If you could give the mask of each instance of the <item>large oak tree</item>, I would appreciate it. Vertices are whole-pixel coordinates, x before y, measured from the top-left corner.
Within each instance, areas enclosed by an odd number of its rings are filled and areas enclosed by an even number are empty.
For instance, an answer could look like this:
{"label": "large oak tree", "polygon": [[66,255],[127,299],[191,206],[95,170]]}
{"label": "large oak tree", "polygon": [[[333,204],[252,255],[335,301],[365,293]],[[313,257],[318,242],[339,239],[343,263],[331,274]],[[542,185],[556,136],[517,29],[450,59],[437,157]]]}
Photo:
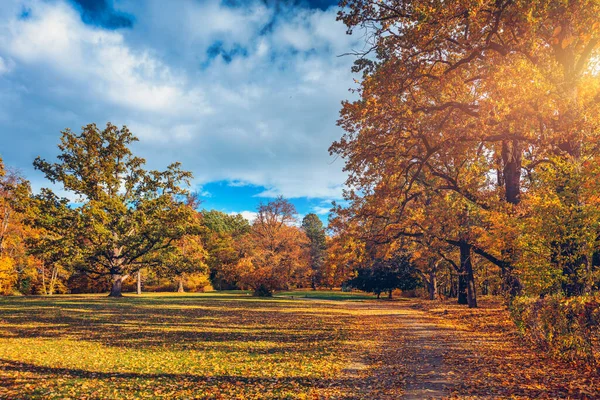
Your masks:
{"label": "large oak tree", "polygon": [[72,248],[69,264],[75,268],[99,275],[112,275],[113,285],[109,296],[121,296],[122,280],[143,267],[162,265],[165,252],[175,248],[176,243],[195,228],[194,211],[184,203],[186,191],[182,186],[189,184],[191,173],[181,170],[179,163],[170,164],[165,171],[144,170],[145,160],[132,154],[130,147],[137,139],[126,127],[119,128],[109,123],[102,131],[94,124],[84,126],[80,135],[68,130],[63,131],[59,148],[58,162],[48,162],[38,157],[34,163],[35,168],[43,172],[52,183],[61,185],[64,190],[77,196],[70,205],[73,212],[62,237],[71,239],[65,244]]}

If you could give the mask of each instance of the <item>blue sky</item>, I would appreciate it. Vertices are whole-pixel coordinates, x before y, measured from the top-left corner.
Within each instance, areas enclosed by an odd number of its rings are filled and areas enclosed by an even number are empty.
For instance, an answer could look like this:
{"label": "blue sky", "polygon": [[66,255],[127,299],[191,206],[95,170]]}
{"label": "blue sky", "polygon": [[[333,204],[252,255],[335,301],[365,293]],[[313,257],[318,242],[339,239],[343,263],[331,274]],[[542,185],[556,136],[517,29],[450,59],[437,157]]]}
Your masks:
{"label": "blue sky", "polygon": [[38,155],[51,160],[56,154],[60,131],[68,127],[77,132],[86,123],[126,125],[140,138],[133,151],[147,159],[149,168],[161,169],[176,159],[195,174],[194,189],[202,193],[203,206],[231,213],[239,212],[251,218],[256,206],[279,195],[291,199],[301,216],[314,211],[324,218],[331,201],[340,199],[344,180],[343,162],[329,156],[327,149],[342,133],[335,124],[342,100],[350,98],[349,89],[355,86],[350,69],[353,59],[338,56],[360,46],[356,38],[346,35],[344,25],[335,21],[337,0],[180,0],[173,2],[156,0],[1,0],[0,5],[0,133],[3,143],[0,153],[6,165],[19,169],[31,180],[34,191],[49,184],[32,167],[32,161]]}

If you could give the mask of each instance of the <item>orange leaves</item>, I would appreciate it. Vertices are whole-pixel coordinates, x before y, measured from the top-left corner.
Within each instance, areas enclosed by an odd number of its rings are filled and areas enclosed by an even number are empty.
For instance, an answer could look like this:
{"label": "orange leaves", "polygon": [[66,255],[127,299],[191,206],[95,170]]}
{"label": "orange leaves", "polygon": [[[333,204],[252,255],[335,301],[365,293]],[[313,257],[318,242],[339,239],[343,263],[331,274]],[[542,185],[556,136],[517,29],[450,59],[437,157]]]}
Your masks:
{"label": "orange leaves", "polygon": [[274,201],[259,207],[258,215],[252,226],[250,233],[237,243],[241,257],[235,264],[225,268],[229,271],[229,276],[235,277],[239,285],[246,288],[252,288],[257,294],[268,295],[275,290],[280,290],[305,285],[309,282],[310,272],[308,246],[309,242],[305,233],[294,224],[296,211],[293,205],[286,200],[279,198]]}
{"label": "orange leaves", "polygon": [[575,366],[556,361],[537,351],[519,336],[507,310],[498,299],[486,298],[480,301],[480,309],[465,309],[453,304],[420,303],[419,308],[427,310],[441,325],[459,332],[464,343],[470,345],[461,351],[448,351],[444,356],[446,363],[454,367],[456,374],[453,380],[456,384],[452,391],[452,399],[491,397],[523,399],[538,398],[597,398],[600,376],[597,371],[588,369],[582,364]]}
{"label": "orange leaves", "polygon": [[[466,240],[481,257],[523,280],[526,291],[536,294],[563,290],[565,281],[575,281],[575,285],[590,287],[598,284],[598,272],[590,260],[597,251],[600,227],[597,144],[600,140],[600,87],[597,62],[600,49],[599,2],[503,2],[461,0],[423,4],[417,1],[398,2],[383,0],[377,4],[349,0],[351,7],[340,12],[340,17],[350,28],[360,26],[368,30],[369,44],[377,63],[365,65],[359,100],[342,106],[340,124],[346,133],[330,150],[346,160],[348,210],[339,210],[338,217],[355,230],[348,231],[373,246],[388,246],[387,253],[412,240],[416,247],[433,247],[452,259],[457,249],[430,245],[432,239],[450,244]],[[383,27],[370,22],[385,20]],[[515,280],[512,291],[521,289]]]}

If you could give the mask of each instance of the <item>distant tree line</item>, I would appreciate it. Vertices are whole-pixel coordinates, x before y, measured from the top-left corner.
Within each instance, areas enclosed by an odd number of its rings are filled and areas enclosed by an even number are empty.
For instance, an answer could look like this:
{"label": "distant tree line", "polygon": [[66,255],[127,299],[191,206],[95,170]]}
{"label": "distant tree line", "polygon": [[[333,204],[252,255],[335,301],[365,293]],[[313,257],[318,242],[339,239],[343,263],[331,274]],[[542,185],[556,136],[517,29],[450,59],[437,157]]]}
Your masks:
{"label": "distant tree line", "polygon": [[[270,296],[275,291],[306,287],[338,287],[358,273],[348,264],[338,264],[338,259],[329,255],[337,242],[328,237],[321,219],[312,212],[299,221],[294,205],[280,197],[258,207],[256,219],[251,223],[240,215],[232,215],[214,210],[200,210],[200,197],[188,190],[192,175],[175,162],[162,171],[145,169],[145,160],[134,155],[130,145],[138,140],[126,127],[119,128],[109,123],[104,130],[93,124],[85,126],[80,134],[65,129],[58,146],[59,153],[54,163],[37,157],[33,164],[55,186],[69,194],[69,198],[60,197],[48,187],[34,194],[25,178],[1,165],[0,172],[0,294],[38,294],[107,292],[118,298],[124,290],[174,290],[237,289],[250,290],[258,296]],[[371,287],[356,284],[357,288],[371,291]]]}

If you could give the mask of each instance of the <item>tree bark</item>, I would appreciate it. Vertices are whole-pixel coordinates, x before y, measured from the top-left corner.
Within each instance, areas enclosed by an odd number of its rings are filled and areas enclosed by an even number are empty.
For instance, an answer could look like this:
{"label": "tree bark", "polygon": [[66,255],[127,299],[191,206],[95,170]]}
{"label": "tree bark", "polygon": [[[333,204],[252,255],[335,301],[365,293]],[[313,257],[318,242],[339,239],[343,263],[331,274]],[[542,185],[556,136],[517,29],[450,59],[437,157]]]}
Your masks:
{"label": "tree bark", "polygon": [[[465,242],[461,242],[459,247],[460,249],[461,275],[463,279],[463,291],[466,292],[466,304],[471,308],[477,308],[476,292],[471,255],[471,245]],[[460,302],[460,293],[459,296],[459,304],[465,304]]]}
{"label": "tree bark", "polygon": [[122,282],[128,277],[120,274],[113,274],[112,276],[113,280],[113,284],[111,290],[109,294],[109,297],[122,297]]}
{"label": "tree bark", "polygon": [[511,141],[504,141],[502,144],[503,174],[503,181],[505,185],[505,198],[508,203],[515,205],[520,202],[520,196],[521,188],[520,184],[522,161],[522,152],[520,144],[518,140],[513,140]]}
{"label": "tree bark", "polygon": [[142,291],[141,290],[141,272],[139,269],[137,272],[137,294],[140,295],[141,295]]}
{"label": "tree bark", "polygon": [[178,287],[177,292],[180,293],[184,293],[183,278],[181,277],[179,277],[178,282]]}
{"label": "tree bark", "polygon": [[464,304],[464,305],[468,304],[467,293],[467,286],[466,277],[463,272],[460,272],[458,276],[458,297],[457,295],[458,304]]}
{"label": "tree bark", "polygon": [[432,269],[429,273],[429,280],[428,284],[429,292],[429,299],[431,300],[435,300],[437,296],[438,291],[437,282],[437,278],[436,271]]}

